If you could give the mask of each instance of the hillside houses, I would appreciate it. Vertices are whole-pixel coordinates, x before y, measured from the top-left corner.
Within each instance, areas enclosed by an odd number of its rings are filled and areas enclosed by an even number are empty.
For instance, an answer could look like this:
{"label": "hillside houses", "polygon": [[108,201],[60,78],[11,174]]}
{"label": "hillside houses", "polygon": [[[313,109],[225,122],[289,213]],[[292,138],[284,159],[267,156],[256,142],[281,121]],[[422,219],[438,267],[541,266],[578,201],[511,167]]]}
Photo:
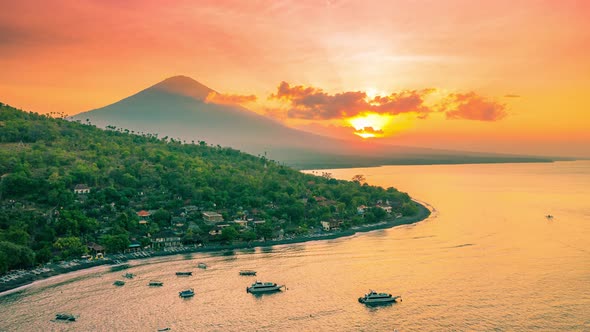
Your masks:
{"label": "hillside houses", "polygon": [[202,215],[204,222],[210,224],[218,222],[223,222],[224,220],[222,215],[216,212],[203,212]]}
{"label": "hillside houses", "polygon": [[74,193],[77,194],[86,194],[90,193],[91,189],[90,187],[89,187],[85,184],[77,184],[74,189]]}
{"label": "hillside houses", "polygon": [[340,230],[341,227],[343,223],[341,220],[336,220],[332,219],[334,220],[325,221],[321,221],[321,224],[324,231],[335,231]]}
{"label": "hillside houses", "polygon": [[181,237],[172,231],[170,230],[166,230],[152,236],[152,248],[157,249],[161,249],[169,247],[177,247],[182,245]]}

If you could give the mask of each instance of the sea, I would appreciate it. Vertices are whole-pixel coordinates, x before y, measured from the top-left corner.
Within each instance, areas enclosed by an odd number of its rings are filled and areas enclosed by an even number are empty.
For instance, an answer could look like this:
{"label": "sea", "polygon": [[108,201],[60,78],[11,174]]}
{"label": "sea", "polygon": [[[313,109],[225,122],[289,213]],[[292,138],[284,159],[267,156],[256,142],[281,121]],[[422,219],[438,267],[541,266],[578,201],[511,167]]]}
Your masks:
{"label": "sea", "polygon": [[[370,185],[398,188],[432,209],[432,215],[422,222],[343,238],[261,248],[165,257],[131,261],[129,270],[112,272],[107,268],[101,267],[60,276],[38,282],[18,292],[0,297],[0,331],[155,331],[166,328],[177,331],[590,331],[590,160],[546,163],[404,166],[323,170],[338,179],[349,179],[361,173]],[[365,306],[357,300],[370,290],[402,296],[401,302],[383,306]],[[256,296],[246,292],[246,287],[257,280],[285,285],[287,289],[273,294]],[[51,321],[59,311],[77,315],[77,321],[65,323]],[[193,287],[196,296],[187,299],[179,298],[178,291]],[[257,276],[239,276],[241,269],[257,270]],[[191,277],[177,277],[175,271],[194,271]],[[150,280],[163,281],[163,287],[147,287]],[[112,286],[117,279],[127,281],[123,287]],[[135,273],[134,279],[123,279],[122,273]],[[208,264],[208,269],[196,268],[199,261]]]}

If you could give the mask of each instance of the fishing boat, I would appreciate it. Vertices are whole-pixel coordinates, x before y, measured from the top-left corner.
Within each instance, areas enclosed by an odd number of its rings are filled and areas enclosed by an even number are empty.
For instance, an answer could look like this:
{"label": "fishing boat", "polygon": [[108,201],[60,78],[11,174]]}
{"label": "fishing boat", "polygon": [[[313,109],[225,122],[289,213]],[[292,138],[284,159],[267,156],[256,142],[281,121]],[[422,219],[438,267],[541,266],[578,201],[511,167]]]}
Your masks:
{"label": "fishing boat", "polygon": [[392,294],[384,293],[378,293],[372,290],[370,290],[370,292],[366,294],[362,297],[359,297],[358,301],[361,303],[366,304],[381,304],[392,303],[397,302],[398,298],[401,302],[401,296],[392,296]]}
{"label": "fishing boat", "polygon": [[132,279],[135,275],[131,273],[125,273],[127,274],[123,275],[123,277],[128,279]]}
{"label": "fishing boat", "polygon": [[192,276],[192,272],[188,271],[184,272],[176,272],[176,275],[179,276]]}
{"label": "fishing boat", "polygon": [[207,269],[207,267],[208,267],[206,263],[201,262],[199,263],[198,263],[197,267],[203,269]]}
{"label": "fishing boat", "polygon": [[163,282],[159,281],[151,280],[148,285],[149,286],[163,286]]}
{"label": "fishing boat", "polygon": [[247,292],[253,294],[266,293],[279,291],[282,288],[286,286],[282,285],[277,285],[276,283],[268,282],[264,282],[256,281],[256,282],[251,285],[251,286],[246,288]]}
{"label": "fishing boat", "polygon": [[244,276],[255,276],[257,272],[253,270],[241,270],[239,273],[239,275]]}
{"label": "fishing boat", "polygon": [[56,315],[55,320],[64,321],[76,321],[76,317],[74,315],[70,314],[63,313],[59,313],[57,314]]}
{"label": "fishing boat", "polygon": [[194,296],[194,291],[191,287],[190,289],[182,290],[184,291],[179,292],[179,296],[183,298],[186,298]]}
{"label": "fishing boat", "polygon": [[546,214],[546,218],[549,220],[553,219],[554,218],[553,215],[548,214],[547,216]]}
{"label": "fishing boat", "polygon": [[121,286],[125,285],[125,281],[119,280],[116,281],[112,284],[116,286]]}

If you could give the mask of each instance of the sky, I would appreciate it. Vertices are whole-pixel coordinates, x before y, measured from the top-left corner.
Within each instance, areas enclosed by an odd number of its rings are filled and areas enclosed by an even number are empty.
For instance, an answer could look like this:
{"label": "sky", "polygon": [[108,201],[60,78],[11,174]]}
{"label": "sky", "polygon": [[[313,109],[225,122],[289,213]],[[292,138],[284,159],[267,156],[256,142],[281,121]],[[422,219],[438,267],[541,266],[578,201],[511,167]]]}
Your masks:
{"label": "sky", "polygon": [[238,102],[247,108],[298,129],[349,140],[460,150],[562,156],[590,157],[590,10],[590,1],[559,1],[420,1],[188,1],[91,0],[19,1],[0,0],[0,101],[29,111],[74,114],[111,104],[175,74],[189,76],[221,93],[212,99]]}

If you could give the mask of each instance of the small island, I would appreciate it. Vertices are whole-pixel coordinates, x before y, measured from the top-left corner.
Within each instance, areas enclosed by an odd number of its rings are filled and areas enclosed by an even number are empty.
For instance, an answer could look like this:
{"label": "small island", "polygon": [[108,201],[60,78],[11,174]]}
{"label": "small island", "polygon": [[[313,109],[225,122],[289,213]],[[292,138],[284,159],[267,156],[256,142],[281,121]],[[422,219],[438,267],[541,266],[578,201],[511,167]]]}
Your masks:
{"label": "small island", "polygon": [[0,291],[58,273],[115,262],[131,257],[137,258],[181,252],[219,250],[273,245],[347,236],[359,232],[415,222],[426,218],[430,212],[423,206],[411,200],[408,194],[366,184],[361,174],[348,181],[333,179],[330,173],[324,172],[320,176],[305,174],[262,156],[252,156],[230,148],[208,145],[205,141],[192,142],[122,129],[110,126],[104,131],[90,124],[69,121],[59,114],[42,115],[25,112],[0,103],[0,224]]}

